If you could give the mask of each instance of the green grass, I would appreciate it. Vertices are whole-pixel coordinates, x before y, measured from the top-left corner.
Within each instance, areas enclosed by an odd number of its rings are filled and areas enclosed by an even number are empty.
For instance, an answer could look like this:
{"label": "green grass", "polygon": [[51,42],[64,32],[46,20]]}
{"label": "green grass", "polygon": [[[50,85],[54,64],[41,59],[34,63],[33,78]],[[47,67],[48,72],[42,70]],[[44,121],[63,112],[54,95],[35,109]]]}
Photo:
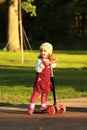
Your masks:
{"label": "green grass", "polygon": [[[33,88],[33,84],[35,76],[35,72],[34,68],[35,66],[35,62],[39,53],[38,51],[32,51],[34,52],[26,51],[24,53],[24,64],[21,63],[21,54],[18,52],[10,52],[2,51],[1,49],[0,54],[0,103],[1,105],[6,104],[28,104],[30,98],[32,93]],[[53,55],[60,60],[57,66],[54,70],[55,81],[56,93],[57,100],[60,99],[70,98],[83,97],[87,97],[87,51],[55,51]],[[52,94],[51,92],[49,95],[48,93],[48,100],[52,100],[53,99]],[[38,101],[40,101],[40,95],[37,100]]]}

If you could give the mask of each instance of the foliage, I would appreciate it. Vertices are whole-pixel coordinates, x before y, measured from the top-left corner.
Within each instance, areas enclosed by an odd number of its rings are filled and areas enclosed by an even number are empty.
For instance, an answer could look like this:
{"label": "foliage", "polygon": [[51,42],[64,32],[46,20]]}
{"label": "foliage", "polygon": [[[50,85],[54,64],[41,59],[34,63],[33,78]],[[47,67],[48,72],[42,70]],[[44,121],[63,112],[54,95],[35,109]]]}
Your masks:
{"label": "foliage", "polygon": [[0,3],[3,3],[7,0],[0,0]]}
{"label": "foliage", "polygon": [[[87,0],[44,0],[22,0],[23,14],[22,13],[23,22],[23,26],[24,28],[29,41],[34,49],[37,49],[37,45],[39,46],[40,43],[44,41],[48,41],[54,44],[55,48],[58,49],[67,49],[71,50],[72,49],[87,50],[87,43],[86,45],[87,37]],[[8,29],[7,16],[8,16],[7,11],[8,4],[7,4],[9,0],[2,0],[0,2],[0,27],[1,31],[0,40],[0,48],[3,48],[7,43],[7,27]],[[86,18],[82,21],[81,22],[81,18],[85,18],[84,17]],[[33,16],[37,16],[35,17],[30,17],[30,15]],[[80,16],[75,16],[78,15]]]}
{"label": "foliage", "polygon": [[36,6],[32,4],[34,1],[35,0],[26,0],[28,1],[23,1],[22,4],[22,8],[27,12],[25,13],[30,13],[31,16],[36,16]]}
{"label": "foliage", "polygon": [[82,12],[87,13],[87,0],[81,1],[83,0],[77,0],[75,1],[74,2],[74,7],[75,13],[79,14],[77,13],[84,13]]}

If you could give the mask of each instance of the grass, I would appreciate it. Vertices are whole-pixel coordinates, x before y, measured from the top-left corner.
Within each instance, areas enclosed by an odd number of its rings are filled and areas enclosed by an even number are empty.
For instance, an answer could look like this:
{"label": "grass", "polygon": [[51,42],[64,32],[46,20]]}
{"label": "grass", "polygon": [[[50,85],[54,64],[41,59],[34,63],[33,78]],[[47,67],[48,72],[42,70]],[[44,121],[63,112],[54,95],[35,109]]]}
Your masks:
{"label": "grass", "polygon": [[[0,54],[0,105],[7,104],[27,104],[29,101],[33,88],[33,84],[35,76],[35,72],[34,68],[35,66],[35,62],[39,53],[38,51],[32,51],[34,52],[26,51],[24,53],[24,64],[21,63],[21,54],[18,52],[10,52],[2,51],[1,49]],[[60,60],[57,66],[54,70],[55,80],[56,91],[56,95],[57,99],[73,98],[80,97],[87,97],[87,51],[55,51],[53,55]],[[48,93],[48,100],[52,100],[53,99],[52,94],[51,92],[49,95]],[[40,95],[37,100],[38,101],[40,101]]]}

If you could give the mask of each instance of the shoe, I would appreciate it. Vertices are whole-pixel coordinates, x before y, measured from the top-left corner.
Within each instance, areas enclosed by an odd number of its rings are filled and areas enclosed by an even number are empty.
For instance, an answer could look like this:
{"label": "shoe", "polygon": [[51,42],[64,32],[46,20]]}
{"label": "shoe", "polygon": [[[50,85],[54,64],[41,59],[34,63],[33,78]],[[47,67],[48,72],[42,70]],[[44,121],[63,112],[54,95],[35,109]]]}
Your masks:
{"label": "shoe", "polygon": [[34,109],[32,108],[28,108],[27,114],[28,113],[30,115],[32,115],[34,111]]}
{"label": "shoe", "polygon": [[41,107],[41,111],[46,112],[48,112],[48,106],[43,106],[45,107]]}

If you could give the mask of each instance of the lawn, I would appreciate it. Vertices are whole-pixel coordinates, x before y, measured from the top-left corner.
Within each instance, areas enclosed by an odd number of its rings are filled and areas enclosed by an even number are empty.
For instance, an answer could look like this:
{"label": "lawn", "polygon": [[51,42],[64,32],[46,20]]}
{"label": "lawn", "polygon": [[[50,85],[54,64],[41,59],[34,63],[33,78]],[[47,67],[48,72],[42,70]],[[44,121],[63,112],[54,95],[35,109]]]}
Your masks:
{"label": "lawn", "polygon": [[[2,51],[1,49],[0,54],[0,105],[7,104],[28,104],[33,88],[33,84],[35,76],[35,71],[34,66],[35,68],[35,62],[39,54],[39,52],[37,51],[25,51],[24,54],[24,62],[22,65],[21,60],[21,53],[17,52],[10,52]],[[60,99],[72,98],[79,97],[87,97],[87,51],[55,51],[53,55],[60,60],[59,61],[59,62],[54,70],[55,84],[56,90],[56,94],[57,100]],[[52,94],[51,92],[49,95],[48,93],[48,99],[46,100],[51,100],[53,99]],[[40,101],[40,95],[37,100],[38,101]]]}

